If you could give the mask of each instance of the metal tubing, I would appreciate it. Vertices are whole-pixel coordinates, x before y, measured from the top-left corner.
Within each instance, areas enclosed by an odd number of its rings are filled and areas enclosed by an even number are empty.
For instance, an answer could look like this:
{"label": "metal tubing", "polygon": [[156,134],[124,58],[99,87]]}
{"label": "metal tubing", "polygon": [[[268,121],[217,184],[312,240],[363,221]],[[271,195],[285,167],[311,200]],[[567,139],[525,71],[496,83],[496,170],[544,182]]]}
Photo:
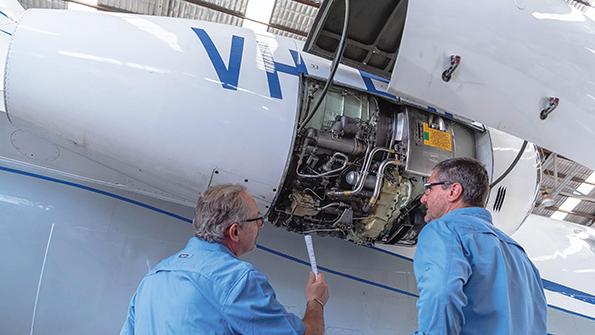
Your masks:
{"label": "metal tubing", "polygon": [[356,188],[350,191],[340,191],[342,192],[331,191],[327,192],[327,195],[332,196],[350,196],[359,193],[363,189],[366,179],[368,175],[370,166],[373,158],[375,154],[381,151],[392,153],[396,152],[392,149],[389,149],[381,147],[375,147],[370,153],[366,160],[364,169],[360,175],[360,178]]}
{"label": "metal tubing", "polygon": [[312,175],[301,174],[299,171],[301,164],[297,166],[296,172],[299,177],[306,178],[316,178],[325,176],[333,174],[341,171],[346,168],[349,161],[348,157],[342,153],[336,152],[332,157],[331,159],[335,159],[335,156],[339,156],[344,159],[343,165],[340,167],[336,169],[328,171],[323,173]]}
{"label": "metal tubing", "polygon": [[375,204],[377,200],[380,193],[381,186],[384,178],[384,174],[385,170],[388,165],[397,165],[401,163],[397,160],[389,160],[387,159],[381,163],[376,180],[376,184],[375,187],[374,192],[368,203],[367,208],[368,209],[372,208]]}

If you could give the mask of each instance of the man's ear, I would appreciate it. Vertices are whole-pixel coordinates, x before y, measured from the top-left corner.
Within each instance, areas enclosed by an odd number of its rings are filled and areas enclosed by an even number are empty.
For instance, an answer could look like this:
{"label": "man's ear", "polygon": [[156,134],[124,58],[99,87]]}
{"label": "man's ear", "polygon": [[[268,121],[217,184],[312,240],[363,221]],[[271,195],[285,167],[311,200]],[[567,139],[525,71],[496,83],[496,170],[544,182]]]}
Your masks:
{"label": "man's ear", "polygon": [[237,223],[232,223],[226,230],[226,234],[230,241],[237,242],[239,241],[239,235],[240,225]]}
{"label": "man's ear", "polygon": [[458,183],[455,183],[451,185],[450,190],[447,196],[449,202],[456,202],[460,199],[462,199],[463,193],[463,189],[462,185]]}

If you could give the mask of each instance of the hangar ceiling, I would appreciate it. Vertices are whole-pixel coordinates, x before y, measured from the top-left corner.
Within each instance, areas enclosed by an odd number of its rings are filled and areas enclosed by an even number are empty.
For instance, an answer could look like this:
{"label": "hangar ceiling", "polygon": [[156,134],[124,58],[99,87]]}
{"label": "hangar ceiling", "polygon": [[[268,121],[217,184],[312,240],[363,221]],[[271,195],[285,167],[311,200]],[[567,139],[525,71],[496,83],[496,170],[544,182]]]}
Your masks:
{"label": "hangar ceiling", "polygon": [[[238,26],[246,26],[267,31],[279,35],[304,40],[313,22],[320,4],[321,0],[19,0],[25,8],[40,8],[86,10],[99,10],[115,12],[176,17],[208,21]],[[542,148],[542,187],[533,213],[544,216],[551,217],[593,227],[595,219],[595,173],[589,169],[554,153]],[[574,8],[583,11],[592,11],[595,6],[595,0],[563,0]]]}
{"label": "hangar ceiling", "polygon": [[588,226],[593,226],[595,219],[595,175],[594,171],[575,162],[541,148],[542,154],[542,180],[540,193],[536,204],[533,213],[536,214],[581,224]]}
{"label": "hangar ceiling", "polygon": [[262,24],[267,31],[279,35],[304,40],[317,12],[321,1],[315,0],[181,0],[18,0],[26,8],[39,8],[96,10],[187,18],[222,23],[231,25],[242,26],[249,24]]}

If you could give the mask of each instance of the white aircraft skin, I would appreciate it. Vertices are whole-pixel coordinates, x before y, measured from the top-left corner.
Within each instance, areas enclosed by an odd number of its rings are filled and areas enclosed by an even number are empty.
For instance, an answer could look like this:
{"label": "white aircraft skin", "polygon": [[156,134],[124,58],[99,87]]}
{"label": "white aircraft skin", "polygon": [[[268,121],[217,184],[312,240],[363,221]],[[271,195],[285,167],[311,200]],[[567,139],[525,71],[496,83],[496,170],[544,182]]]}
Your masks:
{"label": "white aircraft skin", "polygon": [[[16,2],[3,5],[1,62],[7,61],[3,86],[5,106],[0,116],[0,239],[0,260],[5,274],[0,281],[0,334],[110,334],[119,332],[130,298],[143,275],[160,260],[180,249],[191,235],[192,206],[199,193],[212,184],[228,182],[243,183],[256,198],[263,214],[268,211],[286,176],[293,145],[300,101],[299,72],[321,79],[328,77],[329,62],[303,52],[300,42],[235,27],[197,21],[129,15],[22,9]],[[540,175],[536,148],[530,144],[513,170],[494,190],[488,203],[496,224],[522,244],[542,273],[548,301],[548,331],[552,334],[590,334],[595,332],[595,292],[592,288],[595,232],[588,228],[530,215]],[[416,329],[416,288],[411,261],[415,248],[378,244],[369,248],[331,237],[314,237],[317,260],[331,287],[331,299],[326,309],[326,334],[409,334]],[[286,309],[299,315],[304,309],[303,289],[309,268],[302,236],[268,225],[262,232],[256,250],[245,257],[266,273]],[[503,173],[517,154],[523,140],[491,128],[477,147],[477,157],[486,163],[493,180]],[[337,84],[397,101],[390,82],[342,65],[334,78]],[[507,188],[504,205],[498,203],[498,187]]]}

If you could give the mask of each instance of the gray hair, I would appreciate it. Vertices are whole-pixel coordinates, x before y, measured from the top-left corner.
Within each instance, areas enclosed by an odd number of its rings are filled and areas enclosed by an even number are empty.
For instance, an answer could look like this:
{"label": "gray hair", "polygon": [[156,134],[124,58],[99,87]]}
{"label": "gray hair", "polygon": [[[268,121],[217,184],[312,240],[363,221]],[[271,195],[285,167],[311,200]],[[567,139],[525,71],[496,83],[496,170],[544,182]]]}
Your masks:
{"label": "gray hair", "polygon": [[436,173],[437,179],[442,182],[459,183],[463,189],[463,200],[468,206],[484,207],[489,193],[489,178],[486,170],[479,161],[471,158],[453,158],[438,163],[433,169]]}
{"label": "gray hair", "polygon": [[195,236],[210,242],[224,242],[224,231],[233,223],[238,223],[246,219],[249,214],[249,206],[240,193],[247,191],[244,186],[227,184],[210,187],[198,200],[193,221],[193,225],[195,232]]}

